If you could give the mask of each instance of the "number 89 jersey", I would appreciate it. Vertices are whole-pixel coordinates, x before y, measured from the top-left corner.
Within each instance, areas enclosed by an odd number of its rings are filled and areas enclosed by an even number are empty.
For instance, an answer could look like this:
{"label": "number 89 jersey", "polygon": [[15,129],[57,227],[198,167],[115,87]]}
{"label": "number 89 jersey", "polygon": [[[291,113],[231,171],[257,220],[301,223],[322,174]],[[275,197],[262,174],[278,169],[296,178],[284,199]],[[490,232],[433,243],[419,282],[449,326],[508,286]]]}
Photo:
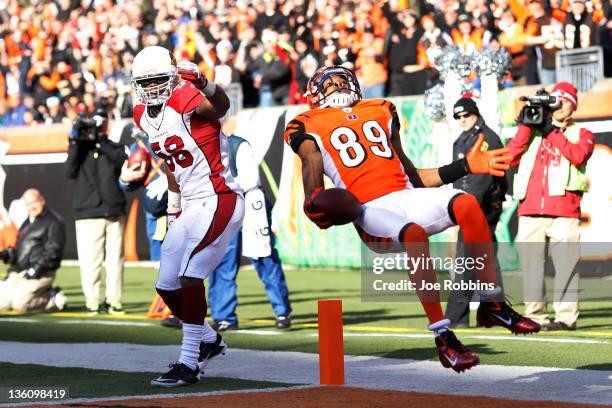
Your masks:
{"label": "number 89 jersey", "polygon": [[336,187],[344,188],[352,192],[362,204],[387,194],[412,187],[401,163],[391,144],[392,122],[398,119],[394,105],[388,101],[380,99],[359,100],[353,107],[341,108],[318,108],[302,113],[288,123],[284,136],[286,141],[296,153],[302,141],[306,139],[314,140],[322,154],[325,174],[330,178]]}
{"label": "number 89 jersey", "polygon": [[181,82],[175,89],[160,113],[154,119],[149,115],[145,106],[139,103],[134,109],[134,120],[137,126],[147,133],[152,151],[159,157],[163,159],[174,174],[180,189],[182,199],[188,202],[224,193],[239,192],[240,188],[231,175],[229,163],[229,149],[227,139],[221,131],[221,125],[218,120],[198,117],[193,113],[205,96],[189,82]]}

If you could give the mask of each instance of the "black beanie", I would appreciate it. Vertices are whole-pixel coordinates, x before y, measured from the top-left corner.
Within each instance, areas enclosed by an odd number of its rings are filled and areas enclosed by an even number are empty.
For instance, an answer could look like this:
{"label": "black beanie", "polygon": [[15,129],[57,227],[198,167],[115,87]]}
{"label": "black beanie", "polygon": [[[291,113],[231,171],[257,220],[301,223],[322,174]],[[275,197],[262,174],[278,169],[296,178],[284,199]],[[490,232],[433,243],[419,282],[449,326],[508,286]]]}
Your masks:
{"label": "black beanie", "polygon": [[458,115],[465,112],[472,114],[480,115],[476,102],[472,98],[466,97],[461,97],[455,104],[453,108],[453,117],[458,120]]}

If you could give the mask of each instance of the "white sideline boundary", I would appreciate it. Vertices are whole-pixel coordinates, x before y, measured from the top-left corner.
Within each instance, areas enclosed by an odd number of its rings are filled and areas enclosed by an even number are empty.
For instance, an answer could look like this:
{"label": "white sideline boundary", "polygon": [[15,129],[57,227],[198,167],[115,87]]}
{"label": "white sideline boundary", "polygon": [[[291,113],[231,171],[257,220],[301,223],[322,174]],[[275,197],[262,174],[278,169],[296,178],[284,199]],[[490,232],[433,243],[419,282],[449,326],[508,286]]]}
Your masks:
{"label": "white sideline boundary", "polygon": [[[346,385],[360,388],[493,397],[515,400],[535,400],[601,404],[609,404],[612,399],[612,371],[520,366],[480,365],[460,375],[444,368],[436,361],[422,361],[365,356],[345,356]],[[179,353],[179,346],[158,346],[121,343],[27,343],[2,341],[0,345],[1,350],[0,361],[17,364],[34,364],[58,367],[72,367],[129,372],[165,372],[167,362],[175,361]],[[230,348],[225,356],[214,360],[207,366],[206,375],[211,376],[286,383],[300,385],[317,385],[319,377],[318,355],[298,352],[247,350]]]}

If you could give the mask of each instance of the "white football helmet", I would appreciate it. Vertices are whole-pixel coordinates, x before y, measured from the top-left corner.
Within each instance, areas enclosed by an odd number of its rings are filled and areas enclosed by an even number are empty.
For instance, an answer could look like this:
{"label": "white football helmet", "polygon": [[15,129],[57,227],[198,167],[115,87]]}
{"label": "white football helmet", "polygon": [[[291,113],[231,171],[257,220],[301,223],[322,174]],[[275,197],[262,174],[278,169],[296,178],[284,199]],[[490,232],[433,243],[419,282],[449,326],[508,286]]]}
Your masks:
{"label": "white football helmet", "polygon": [[177,85],[179,81],[177,70],[177,63],[175,57],[168,49],[158,46],[147,46],[140,51],[135,57],[132,66],[132,85],[139,98],[141,98],[148,105],[163,105],[170,97],[173,90]]}

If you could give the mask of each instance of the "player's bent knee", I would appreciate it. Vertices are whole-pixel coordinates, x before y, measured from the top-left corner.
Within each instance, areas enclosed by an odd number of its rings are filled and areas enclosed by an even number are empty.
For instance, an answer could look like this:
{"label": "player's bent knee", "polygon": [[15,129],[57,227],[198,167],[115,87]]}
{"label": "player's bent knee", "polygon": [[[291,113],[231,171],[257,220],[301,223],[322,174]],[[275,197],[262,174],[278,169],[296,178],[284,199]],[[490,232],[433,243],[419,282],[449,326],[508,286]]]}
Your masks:
{"label": "player's bent knee", "polygon": [[449,201],[448,210],[449,215],[452,221],[456,224],[476,216],[481,212],[480,205],[477,200],[473,195],[465,193],[461,193],[456,195]]}
{"label": "player's bent knee", "polygon": [[409,243],[428,242],[428,237],[427,233],[423,227],[417,224],[413,223],[409,223],[404,226],[400,232],[399,237],[400,242]]}
{"label": "player's bent knee", "polygon": [[186,287],[194,286],[199,285],[203,285],[203,279],[199,278],[184,276],[180,278],[181,287],[185,288]]}

